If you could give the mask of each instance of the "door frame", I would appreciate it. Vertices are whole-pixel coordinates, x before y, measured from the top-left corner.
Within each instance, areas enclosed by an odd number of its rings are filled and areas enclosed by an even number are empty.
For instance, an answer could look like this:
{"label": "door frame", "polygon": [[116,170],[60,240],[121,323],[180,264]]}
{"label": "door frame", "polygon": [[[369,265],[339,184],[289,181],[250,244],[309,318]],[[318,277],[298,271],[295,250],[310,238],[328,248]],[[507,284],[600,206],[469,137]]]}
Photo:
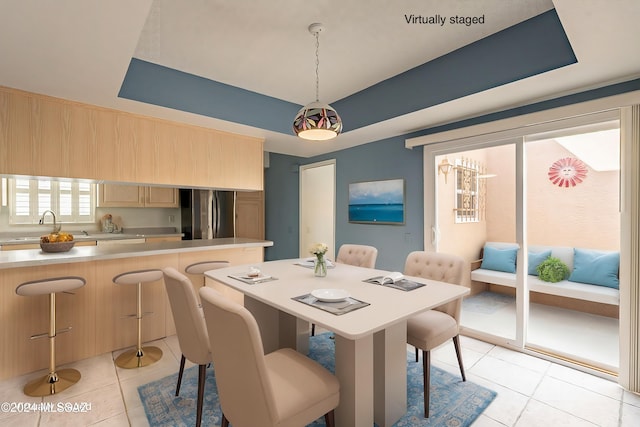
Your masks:
{"label": "door frame", "polygon": [[[327,257],[334,259],[335,249],[336,175],[336,159],[332,159],[299,166],[299,257],[310,257],[309,249],[313,244],[322,242],[328,245]],[[309,231],[313,224],[322,224],[324,230],[308,239]],[[311,171],[322,173],[322,179],[320,183],[311,178]],[[310,205],[314,206],[307,216],[305,208]]]}

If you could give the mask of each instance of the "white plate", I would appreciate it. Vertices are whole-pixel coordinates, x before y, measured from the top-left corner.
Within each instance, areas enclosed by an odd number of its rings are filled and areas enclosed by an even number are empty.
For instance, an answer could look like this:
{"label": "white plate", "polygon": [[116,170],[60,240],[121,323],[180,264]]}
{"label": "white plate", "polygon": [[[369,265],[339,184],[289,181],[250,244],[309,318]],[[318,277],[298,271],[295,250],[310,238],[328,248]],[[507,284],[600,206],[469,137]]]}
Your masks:
{"label": "white plate", "polygon": [[333,302],[342,301],[351,296],[349,294],[346,290],[340,289],[319,289],[311,291],[311,295],[319,300],[325,302]]}

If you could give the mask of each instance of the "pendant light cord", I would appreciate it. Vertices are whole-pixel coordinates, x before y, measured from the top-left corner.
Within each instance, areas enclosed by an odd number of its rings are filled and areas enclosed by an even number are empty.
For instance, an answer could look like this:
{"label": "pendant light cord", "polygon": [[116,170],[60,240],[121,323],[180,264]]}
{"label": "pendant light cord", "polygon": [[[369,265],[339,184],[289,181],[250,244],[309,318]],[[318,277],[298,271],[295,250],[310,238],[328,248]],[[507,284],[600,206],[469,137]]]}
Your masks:
{"label": "pendant light cord", "polygon": [[316,43],[316,102],[319,102],[319,31],[317,31],[316,33],[315,31]]}

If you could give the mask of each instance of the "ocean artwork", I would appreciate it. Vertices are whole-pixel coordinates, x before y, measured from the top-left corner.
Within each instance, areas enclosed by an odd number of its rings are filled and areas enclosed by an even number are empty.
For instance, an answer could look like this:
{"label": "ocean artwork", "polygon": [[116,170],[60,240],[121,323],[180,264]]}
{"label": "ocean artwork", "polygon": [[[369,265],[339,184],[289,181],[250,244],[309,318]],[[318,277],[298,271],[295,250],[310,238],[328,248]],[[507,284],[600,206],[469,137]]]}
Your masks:
{"label": "ocean artwork", "polygon": [[349,184],[349,222],[366,223],[391,224],[404,224],[404,179],[389,180],[362,182]]}

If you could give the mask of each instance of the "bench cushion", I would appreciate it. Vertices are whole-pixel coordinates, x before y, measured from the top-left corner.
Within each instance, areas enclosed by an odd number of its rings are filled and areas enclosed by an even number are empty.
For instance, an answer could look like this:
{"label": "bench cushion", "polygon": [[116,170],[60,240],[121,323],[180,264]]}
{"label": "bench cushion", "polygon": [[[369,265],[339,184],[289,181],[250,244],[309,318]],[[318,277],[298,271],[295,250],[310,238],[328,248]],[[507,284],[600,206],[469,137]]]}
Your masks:
{"label": "bench cushion", "polygon": [[[619,305],[619,293],[618,289],[601,286],[596,286],[589,284],[572,282],[565,280],[555,283],[545,282],[541,280],[536,276],[528,275],[527,279],[530,291],[596,302],[615,305]],[[499,285],[516,288],[516,274],[482,269],[476,269],[471,272],[471,279],[480,282]]]}
{"label": "bench cushion", "polygon": [[[534,261],[537,261],[550,251],[550,256],[558,258],[566,264],[572,273],[568,280],[552,283],[543,281],[531,273],[527,277],[528,286],[530,291],[595,302],[615,305],[619,305],[619,256],[619,252],[599,251],[569,247],[553,246],[529,245],[528,263],[530,269]],[[485,268],[484,258],[480,269],[471,271],[471,279],[474,281],[516,288],[516,279],[515,268],[512,272],[500,271]],[[517,250],[520,246],[514,243],[500,242],[486,242],[482,254],[486,254],[488,248],[500,250]]]}
{"label": "bench cushion", "polygon": [[496,284],[511,287],[516,287],[516,275],[513,273],[509,273],[491,270],[481,268],[471,271],[471,279],[475,281]]}
{"label": "bench cushion", "polygon": [[589,301],[615,305],[619,305],[619,293],[618,289],[601,286],[596,286],[589,284],[573,282],[565,280],[555,283],[545,282],[534,276],[528,276],[528,282],[530,291],[538,292]]}

